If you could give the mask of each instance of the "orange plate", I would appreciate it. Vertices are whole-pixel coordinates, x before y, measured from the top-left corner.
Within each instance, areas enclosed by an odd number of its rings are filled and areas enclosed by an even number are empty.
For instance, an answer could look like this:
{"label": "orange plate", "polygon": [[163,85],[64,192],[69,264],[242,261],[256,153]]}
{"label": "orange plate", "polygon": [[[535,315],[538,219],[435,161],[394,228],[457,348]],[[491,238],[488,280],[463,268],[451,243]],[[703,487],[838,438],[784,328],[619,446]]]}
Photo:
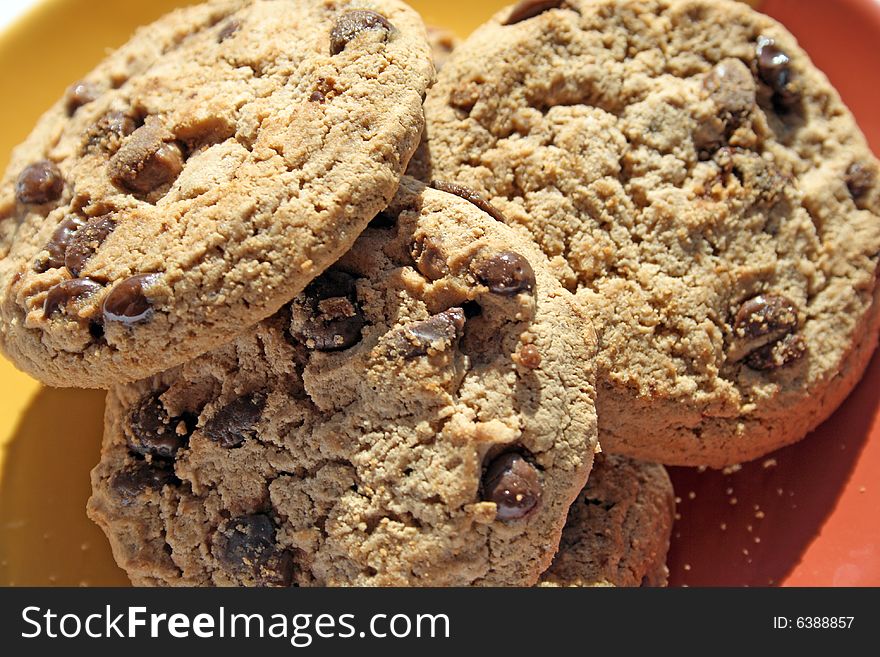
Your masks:
{"label": "orange plate", "polygon": [[[806,441],[729,474],[674,468],[672,473],[681,502],[670,559],[672,585],[880,585],[880,453],[880,439],[868,440],[880,431],[877,415],[880,359],[874,359],[861,385],[835,416]],[[88,472],[99,456],[103,394],[95,391],[53,390],[41,386],[0,360],[0,585],[126,585],[127,578],[114,564],[103,534],[85,518],[84,507],[89,493]],[[5,92],[5,102],[0,104],[0,167],[10,149],[27,135],[35,119],[73,81],[91,68],[107,48],[121,45],[134,28],[187,1],[119,2],[115,0],[47,0],[0,38],[0,86]],[[869,0],[766,0],[762,8],[788,26],[835,84],[856,115],[876,151],[880,150],[880,118],[876,114],[876,71],[880,70],[880,3]],[[507,0],[413,0],[428,22],[450,27],[464,37]]]}

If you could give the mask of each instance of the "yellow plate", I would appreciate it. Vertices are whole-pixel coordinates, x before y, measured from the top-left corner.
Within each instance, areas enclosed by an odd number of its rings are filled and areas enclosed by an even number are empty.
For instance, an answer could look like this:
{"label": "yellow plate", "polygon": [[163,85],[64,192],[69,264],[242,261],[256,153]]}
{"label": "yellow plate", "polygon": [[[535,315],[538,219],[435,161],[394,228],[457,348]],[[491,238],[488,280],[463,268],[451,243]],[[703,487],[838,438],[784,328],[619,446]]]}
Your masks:
{"label": "yellow plate", "polygon": [[[86,518],[84,508],[90,492],[89,471],[99,457],[104,394],[96,391],[46,389],[0,358],[0,572],[0,585],[128,585],[127,577],[115,565],[103,533]],[[6,98],[0,105],[0,169],[5,168],[9,151],[26,137],[37,118],[63,93],[67,86],[92,68],[111,49],[123,44],[136,26],[147,23],[175,7],[195,3],[183,1],[121,2],[117,0],[46,0],[0,36],[0,85]],[[501,0],[412,0],[411,4],[420,11],[428,23],[451,28],[463,37],[508,2]]]}

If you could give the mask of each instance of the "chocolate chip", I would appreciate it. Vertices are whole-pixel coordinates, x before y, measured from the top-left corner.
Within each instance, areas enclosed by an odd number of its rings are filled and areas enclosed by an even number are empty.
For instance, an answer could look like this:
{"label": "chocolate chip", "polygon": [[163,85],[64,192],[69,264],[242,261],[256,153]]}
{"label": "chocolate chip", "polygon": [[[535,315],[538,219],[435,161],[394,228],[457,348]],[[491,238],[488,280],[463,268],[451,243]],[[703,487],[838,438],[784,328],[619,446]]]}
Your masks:
{"label": "chocolate chip", "polygon": [[750,338],[757,338],[766,337],[770,340],[774,340],[796,329],[798,325],[798,314],[797,309],[793,302],[781,295],[762,294],[745,301],[738,310],[735,318],[734,329],[739,337]]}
{"label": "chocolate chip", "polygon": [[407,325],[396,332],[392,339],[393,352],[406,360],[433,353],[445,351],[460,337],[466,321],[464,310],[460,308],[451,308],[428,319]]}
{"label": "chocolate chip", "polygon": [[532,18],[552,9],[560,8],[563,4],[564,0],[522,0],[512,9],[510,14],[506,20],[501,24],[506,25],[511,25]]}
{"label": "chocolate chip", "polygon": [[241,23],[236,19],[232,19],[227,21],[218,34],[218,43],[221,43],[231,37],[241,29]]}
{"label": "chocolate chip", "polygon": [[71,236],[66,249],[64,264],[73,276],[78,277],[88,261],[95,253],[105,240],[116,227],[117,222],[108,215],[91,219]]}
{"label": "chocolate chip", "polygon": [[291,304],[291,335],[310,349],[321,351],[333,351],[347,349],[360,341],[362,329],[366,322],[356,298],[356,285],[354,277],[341,271],[331,271],[324,274],[310,284]]}
{"label": "chocolate chip", "polygon": [[42,160],[29,165],[22,171],[17,180],[16,187],[16,197],[22,204],[43,204],[56,201],[61,197],[64,189],[64,181],[60,170],[54,163],[47,160]]}
{"label": "chocolate chip", "polygon": [[152,392],[143,397],[132,410],[129,415],[129,425],[128,446],[134,452],[144,456],[149,455],[157,459],[173,460],[179,449],[186,444],[190,429],[184,418],[173,418],[169,416],[161,399],[161,392]]}
{"label": "chocolate chip", "polygon": [[489,288],[491,292],[507,296],[511,296],[523,292],[532,292],[536,283],[534,271],[526,258],[516,252],[502,252],[488,258],[477,261],[471,267],[479,282]]}
{"label": "chocolate chip", "polygon": [[254,577],[259,583],[284,586],[289,585],[293,574],[292,556],[276,547],[276,526],[267,514],[259,513],[240,516],[226,520],[218,529],[214,537],[215,555],[227,568],[237,575]]}
{"label": "chocolate chip", "polygon": [[86,150],[98,148],[110,153],[118,150],[124,138],[134,133],[138,126],[137,120],[124,113],[117,111],[111,111],[103,116],[98,122],[89,129],[86,135]]}
{"label": "chocolate chip", "polygon": [[66,98],[66,107],[69,115],[73,115],[77,109],[92,102],[100,96],[100,89],[93,83],[81,81],[71,86],[68,90]]}
{"label": "chocolate chip", "polygon": [[103,307],[103,314],[105,322],[115,322],[130,326],[146,321],[152,316],[153,308],[146,291],[158,280],[158,274],[145,274],[128,278],[117,284],[104,300]]}
{"label": "chocolate chip", "polygon": [[415,240],[412,250],[412,254],[418,270],[427,278],[432,281],[438,280],[449,274],[449,269],[446,257],[438,241],[431,237],[426,237]]}
{"label": "chocolate chip", "polygon": [[537,507],[541,497],[542,486],[536,468],[517,452],[507,452],[494,459],[487,468],[483,476],[482,483],[483,499],[495,503],[497,507],[496,517],[501,520],[515,520],[525,517]]}
{"label": "chocolate chip", "polygon": [[495,207],[475,191],[463,185],[437,180],[432,180],[431,185],[434,189],[458,196],[476,206],[497,220],[506,223],[506,219],[501,211]]}
{"label": "chocolate chip", "polygon": [[110,481],[111,488],[120,496],[123,505],[127,506],[134,502],[141,494],[147,491],[159,491],[166,485],[175,485],[180,482],[174,475],[173,470],[157,464],[150,464],[140,461],[129,465],[114,474]]}
{"label": "chocolate chip", "polygon": [[119,150],[113,155],[108,164],[108,175],[114,184],[133,193],[147,194],[173,182],[183,170],[184,160],[182,149],[174,142],[174,136],[157,120],[153,118],[132,133]]}
{"label": "chocolate chip", "polygon": [[[745,301],[736,313],[733,324],[734,339],[728,354],[729,361],[736,362],[763,348],[773,345],[787,336],[795,333],[799,327],[798,310],[794,303],[784,296],[771,294],[762,294]],[[767,353],[762,356],[756,356],[756,362],[767,359]],[[790,358],[787,362],[792,362],[796,358]]]}
{"label": "chocolate chip", "polygon": [[265,397],[261,395],[249,395],[237,398],[220,409],[206,424],[203,430],[204,434],[212,441],[227,449],[239,447],[245,440],[254,436],[255,428],[261,417],[266,401]]}
{"label": "chocolate chip", "polygon": [[703,85],[706,93],[715,106],[716,114],[699,125],[694,135],[695,146],[702,159],[707,159],[712,152],[722,147],[733,133],[750,113],[756,102],[756,89],[754,80],[749,70],[740,59],[724,59],[714,67],[704,78]]}
{"label": "chocolate chip", "polygon": [[844,178],[848,189],[853,199],[858,201],[864,197],[874,186],[876,177],[876,172],[871,166],[855,162],[848,167]]}
{"label": "chocolate chip", "polygon": [[103,287],[98,283],[88,279],[71,279],[55,285],[49,289],[43,307],[43,314],[46,319],[62,309],[66,309],[70,303],[98,292]]}
{"label": "chocolate chip", "polygon": [[522,345],[517,357],[517,362],[522,366],[529,369],[535,369],[539,368],[542,362],[542,357],[540,351],[532,344]]}
{"label": "chocolate chip", "polygon": [[247,569],[257,562],[265,560],[266,556],[274,552],[276,535],[276,528],[271,518],[265,514],[252,514],[229,519],[219,528],[214,541],[220,551],[219,555],[227,565],[235,569]]}
{"label": "chocolate chip", "polygon": [[326,98],[325,95],[320,91],[316,90],[312,92],[309,98],[310,102],[321,103],[321,104],[325,102]]}
{"label": "chocolate chip", "polygon": [[375,12],[367,10],[352,10],[344,13],[338,18],[330,34],[330,55],[336,55],[343,51],[348,44],[361,33],[367,30],[380,30],[390,34],[394,28],[385,17]]}
{"label": "chocolate chip", "polygon": [[750,113],[755,103],[755,96],[756,90],[754,80],[747,66],[739,59],[729,58],[718,62],[704,79],[703,85],[710,98],[717,107],[724,121],[730,127],[736,127],[741,123],[742,119]]}
{"label": "chocolate chip", "polygon": [[772,370],[786,366],[802,358],[806,352],[806,344],[803,338],[799,334],[789,333],[779,340],[765,345],[750,353],[746,358],[745,362],[752,369],[760,371]]}
{"label": "chocolate chip", "polygon": [[792,70],[790,57],[776,45],[773,39],[761,36],[758,40],[756,48],[756,61],[758,77],[773,91],[773,102],[777,109],[788,110],[795,106],[799,100],[799,94],[794,81],[794,74]]}
{"label": "chocolate chip", "polygon": [[59,224],[48,243],[44,246],[44,250],[48,252],[48,256],[38,260],[35,266],[35,271],[42,273],[51,269],[63,267],[65,263],[65,255],[70,239],[84,224],[85,220],[76,215],[68,215]]}

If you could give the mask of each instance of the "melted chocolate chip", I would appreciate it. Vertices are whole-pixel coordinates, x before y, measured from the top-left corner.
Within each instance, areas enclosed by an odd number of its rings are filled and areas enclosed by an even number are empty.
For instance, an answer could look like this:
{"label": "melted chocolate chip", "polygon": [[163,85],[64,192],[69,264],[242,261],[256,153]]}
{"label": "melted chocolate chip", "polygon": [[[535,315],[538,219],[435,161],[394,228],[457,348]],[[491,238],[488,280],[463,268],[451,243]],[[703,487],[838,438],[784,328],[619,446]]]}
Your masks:
{"label": "melted chocolate chip", "polygon": [[72,237],[85,223],[83,219],[76,215],[68,215],[59,224],[49,241],[44,247],[44,250],[48,252],[48,256],[38,261],[35,265],[35,271],[42,273],[51,269],[63,267],[65,263],[65,256],[69,242]]}
{"label": "melted chocolate chip", "polygon": [[179,449],[185,445],[189,436],[190,428],[184,418],[173,418],[169,416],[161,399],[161,392],[153,392],[142,398],[129,414],[129,425],[128,446],[134,452],[144,456],[149,455],[157,459],[173,460]]}
{"label": "melted chocolate chip", "polygon": [[758,77],[772,90],[774,106],[781,110],[788,110],[795,106],[799,100],[799,94],[794,83],[794,74],[792,70],[790,57],[785,52],[775,45],[774,40],[764,37],[759,37],[756,49],[756,61]]}
{"label": "melted chocolate chip", "polygon": [[425,237],[415,241],[413,245],[412,252],[417,268],[428,280],[435,281],[440,279],[449,274],[449,269],[446,257],[438,241],[431,237]]}
{"label": "melted chocolate chip", "polygon": [[[764,355],[755,355],[754,362],[770,361],[770,355],[776,344],[791,335],[795,334],[799,327],[798,310],[793,302],[782,295],[762,294],[745,301],[736,313],[733,324],[734,340],[728,355],[729,359],[734,362],[746,358],[746,363],[751,366],[750,355],[760,351]],[[783,364],[797,360],[790,355]],[[789,340],[792,345],[791,354],[797,349]],[[766,367],[756,367],[753,369],[770,369]],[[774,356],[774,361],[782,362]],[[768,346],[770,351],[764,351]]]}
{"label": "melted chocolate chip", "polygon": [[344,13],[339,17],[330,34],[330,55],[336,55],[343,51],[347,45],[361,33],[367,30],[378,30],[390,34],[394,28],[384,16],[369,10],[352,10]]}
{"label": "melted chocolate chip", "polygon": [[129,465],[113,475],[110,481],[110,486],[120,497],[123,505],[127,506],[134,502],[141,494],[147,491],[159,491],[166,485],[176,485],[179,481],[171,469],[161,466],[140,461]]}
{"label": "melted chocolate chip", "polygon": [[146,321],[152,316],[153,308],[147,293],[148,288],[158,280],[158,274],[146,274],[128,278],[117,284],[104,300],[103,307],[103,314],[105,322],[116,322],[127,326],[131,326]]}
{"label": "melted chocolate chip", "polygon": [[324,274],[310,284],[302,294],[295,299],[291,305],[291,335],[308,348],[320,351],[333,351],[347,349],[360,341],[362,329],[366,321],[356,299],[356,285],[354,277],[341,271],[331,271]]}
{"label": "melted chocolate chip", "polygon": [[100,94],[100,90],[94,83],[79,81],[69,88],[66,99],[66,106],[68,114],[72,115],[81,107],[92,102],[98,98]]}
{"label": "melted chocolate chip", "polygon": [[236,19],[231,19],[222,27],[217,37],[218,43],[221,43],[228,39],[238,32],[241,28],[241,23]]}
{"label": "melted chocolate chip", "polygon": [[532,292],[536,283],[534,271],[526,258],[516,252],[502,252],[488,258],[477,261],[471,267],[479,282],[489,288],[492,293],[508,296],[512,296],[521,292]]}
{"label": "melted chocolate chip", "polygon": [[60,170],[54,163],[47,160],[42,160],[29,165],[22,171],[17,180],[16,187],[16,197],[22,204],[43,204],[56,201],[61,197],[64,189],[64,181]]}
{"label": "melted chocolate chip", "polygon": [[394,335],[392,344],[395,353],[405,359],[410,359],[433,353],[445,351],[460,337],[466,321],[464,310],[460,308],[451,308],[428,319],[410,324],[402,328]]}
{"label": "melted chocolate chip", "polygon": [[310,102],[320,103],[321,104],[325,102],[326,98],[325,95],[320,91],[316,90],[312,92],[309,98]]}
{"label": "melted chocolate chip", "polygon": [[870,166],[855,162],[848,167],[844,178],[849,192],[853,199],[858,201],[864,197],[874,186],[876,177],[876,173]]}
{"label": "melted chocolate chip", "polygon": [[289,553],[280,550],[276,544],[276,526],[268,515],[260,513],[232,518],[224,522],[218,529],[214,537],[215,555],[229,570],[238,575],[254,577],[259,583],[283,586],[289,585],[292,579],[293,571],[292,558]]}
{"label": "melted chocolate chip", "polygon": [[70,303],[98,292],[103,287],[98,283],[88,279],[71,279],[55,285],[49,289],[43,307],[43,314],[46,319],[59,311],[68,307]]}
{"label": "melted chocolate chip", "polygon": [[745,362],[752,369],[760,371],[766,371],[780,368],[790,364],[802,358],[806,352],[806,344],[802,336],[791,332],[779,340],[768,344],[755,350],[747,356]]}
{"label": "melted chocolate chip", "polygon": [[253,437],[256,425],[260,420],[266,400],[263,395],[250,395],[237,398],[219,410],[206,424],[203,430],[204,434],[212,441],[227,449],[239,447],[249,438]]}
{"label": "melted chocolate chip", "polygon": [[70,236],[65,253],[64,264],[73,276],[78,277],[89,260],[95,253],[105,240],[116,227],[117,222],[109,216],[92,218],[82,227]]}
{"label": "melted chocolate chip", "polygon": [[117,186],[133,193],[147,194],[173,182],[183,170],[184,158],[181,148],[174,141],[173,135],[156,119],[152,119],[133,132],[108,163],[108,173],[111,180]]}
{"label": "melted chocolate chip", "polygon": [[475,191],[463,185],[438,180],[434,180],[430,183],[433,188],[459,197],[471,203],[491,216],[498,221],[507,222],[502,212],[495,207]]}
{"label": "melted chocolate chip", "polygon": [[563,4],[564,0],[522,0],[512,9],[510,14],[506,20],[501,24],[506,25],[512,25],[537,16],[549,10],[560,8]]}
{"label": "melted chocolate chip", "polygon": [[519,453],[507,452],[494,459],[486,469],[482,481],[483,499],[495,503],[497,507],[496,517],[501,520],[515,520],[525,517],[536,508],[541,498],[542,488],[537,469]]}

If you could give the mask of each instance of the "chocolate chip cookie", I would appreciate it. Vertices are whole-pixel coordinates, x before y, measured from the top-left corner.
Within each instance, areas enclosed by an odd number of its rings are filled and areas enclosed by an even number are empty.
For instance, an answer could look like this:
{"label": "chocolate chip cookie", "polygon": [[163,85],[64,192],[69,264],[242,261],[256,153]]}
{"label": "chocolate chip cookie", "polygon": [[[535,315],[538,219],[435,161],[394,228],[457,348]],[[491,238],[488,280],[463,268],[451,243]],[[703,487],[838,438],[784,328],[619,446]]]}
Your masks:
{"label": "chocolate chip cookie", "polygon": [[168,372],[109,391],[102,461],[92,473],[93,491],[88,513],[109,536],[116,559],[137,585],[531,585],[551,563],[570,504],[584,487],[597,445],[593,371],[595,344],[585,308],[551,276],[537,247],[491,217],[469,199],[427,188],[406,178],[392,204],[376,217],[351,251],[275,315],[225,346]]}
{"label": "chocolate chip cookie", "polygon": [[427,31],[428,40],[431,45],[435,69],[439,71],[442,67],[447,59],[459,42],[459,40],[453,32],[445,28],[428,24]]}
{"label": "chocolate chip cookie", "polygon": [[878,312],[876,275],[880,250],[880,191],[877,162],[837,93],[781,25],[737,2],[701,0],[564,0],[524,3],[502,11],[456,48],[425,102],[429,151],[420,175],[465,184],[500,209],[507,221],[528,231],[551,259],[557,279],[589,300],[600,341],[597,378],[600,439],[604,450],[667,464],[724,466],[753,458],[797,440],[829,416],[859,379],[877,342]]}
{"label": "chocolate chip cookie", "polygon": [[15,364],[50,385],[98,387],[135,380],[183,362],[225,342],[247,327],[273,314],[346,251],[376,213],[388,205],[424,126],[421,102],[433,75],[425,28],[416,13],[398,0],[286,0],[216,0],[174,12],[145,28],[76,85],[40,120],[32,135],[16,150],[0,188],[0,344]]}
{"label": "chocolate chip cookie", "polygon": [[666,563],[675,511],[674,490],[665,468],[661,465],[639,462],[622,456],[597,455],[586,487],[572,505],[557,554],[551,566],[541,577],[540,584],[546,586],[574,586],[661,587],[667,585],[668,573]]}

